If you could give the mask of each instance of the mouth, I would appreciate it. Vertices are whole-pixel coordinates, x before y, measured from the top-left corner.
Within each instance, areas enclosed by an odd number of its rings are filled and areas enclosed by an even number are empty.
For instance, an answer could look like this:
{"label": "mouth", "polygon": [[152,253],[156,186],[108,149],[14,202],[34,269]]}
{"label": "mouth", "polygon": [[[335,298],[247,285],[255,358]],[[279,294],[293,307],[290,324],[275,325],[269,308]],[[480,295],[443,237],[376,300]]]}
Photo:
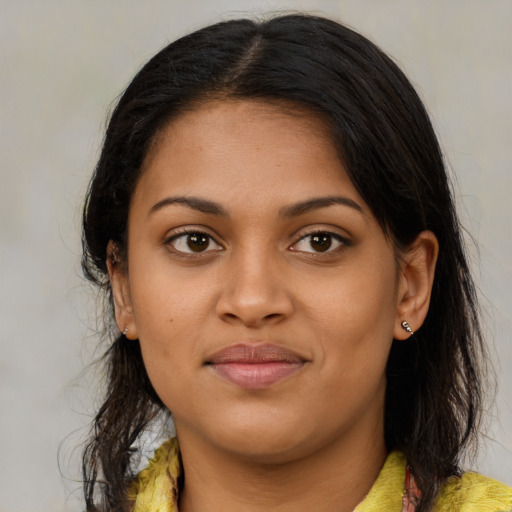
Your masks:
{"label": "mouth", "polygon": [[216,374],[239,387],[249,390],[259,390],[267,388],[295,374],[301,370],[307,361],[293,352],[276,345],[268,344],[250,344],[243,343],[230,346],[215,353],[205,364],[211,368]]}

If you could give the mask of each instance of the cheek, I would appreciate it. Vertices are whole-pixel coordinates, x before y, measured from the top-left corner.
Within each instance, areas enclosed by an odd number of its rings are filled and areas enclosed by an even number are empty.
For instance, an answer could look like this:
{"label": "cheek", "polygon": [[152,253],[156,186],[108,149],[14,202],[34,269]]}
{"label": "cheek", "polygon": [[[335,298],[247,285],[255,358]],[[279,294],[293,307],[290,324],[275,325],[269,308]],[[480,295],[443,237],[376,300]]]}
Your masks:
{"label": "cheek", "polygon": [[350,271],[342,271],[340,275],[322,283],[310,283],[304,290],[309,299],[304,305],[312,321],[323,363],[335,382],[343,378],[346,384],[350,382],[357,386],[372,375],[377,382],[383,376],[393,336],[396,312],[396,276],[393,258],[388,258],[384,270],[382,261],[372,265],[367,261],[357,267],[351,266]]}
{"label": "cheek", "polygon": [[[138,266],[135,261],[132,266],[130,286],[134,318],[140,343],[145,366],[152,383],[159,393],[163,390],[166,395],[172,396],[178,391],[173,388],[183,381],[181,377],[189,366],[200,366],[202,362],[200,351],[200,337],[204,330],[204,324],[211,313],[211,291],[196,280],[182,276],[179,272],[166,270],[165,264],[158,267],[149,260],[145,260],[147,264]],[[157,273],[154,268],[160,268]]]}
{"label": "cheek", "polygon": [[151,338],[154,342],[163,341],[168,342],[170,332],[179,334],[183,330],[194,330],[204,316],[211,303],[211,275],[205,270],[181,268],[170,263],[164,248],[158,250],[134,251],[130,261],[130,293],[132,301],[134,316],[139,336],[143,338]]}
{"label": "cheek", "polygon": [[332,273],[320,278],[316,275],[302,276],[300,286],[303,304],[317,320],[321,325],[337,327],[341,332],[359,329],[363,332],[367,330],[380,329],[391,332],[394,324],[396,309],[397,275],[392,257],[388,256],[381,259],[372,257],[363,259],[355,265],[340,268],[336,273]]}

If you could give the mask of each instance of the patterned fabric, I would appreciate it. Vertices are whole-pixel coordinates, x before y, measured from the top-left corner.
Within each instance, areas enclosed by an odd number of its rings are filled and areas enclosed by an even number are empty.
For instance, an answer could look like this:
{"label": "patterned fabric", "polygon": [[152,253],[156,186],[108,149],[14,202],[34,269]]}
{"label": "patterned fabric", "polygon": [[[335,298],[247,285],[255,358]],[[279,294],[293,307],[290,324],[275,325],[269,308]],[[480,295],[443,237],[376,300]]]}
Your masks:
{"label": "patterned fabric", "polygon": [[[129,497],[134,503],[133,512],[178,512],[178,480],[181,470],[178,442],[173,438],[164,443],[155,453],[147,468],[141,472],[129,491]],[[451,477],[443,484],[433,512],[512,512],[512,489],[504,484],[476,473],[466,473],[460,477]],[[352,512],[415,512],[421,498],[421,493],[415,484],[413,472],[407,465],[404,455],[400,452],[394,451],[389,454],[377,479],[365,499]]]}
{"label": "patterned fabric", "polygon": [[421,490],[417,487],[412,471],[412,469],[408,464],[406,468],[406,473],[404,486],[404,490],[402,498],[402,512],[415,512],[418,505],[419,505],[421,498]]}

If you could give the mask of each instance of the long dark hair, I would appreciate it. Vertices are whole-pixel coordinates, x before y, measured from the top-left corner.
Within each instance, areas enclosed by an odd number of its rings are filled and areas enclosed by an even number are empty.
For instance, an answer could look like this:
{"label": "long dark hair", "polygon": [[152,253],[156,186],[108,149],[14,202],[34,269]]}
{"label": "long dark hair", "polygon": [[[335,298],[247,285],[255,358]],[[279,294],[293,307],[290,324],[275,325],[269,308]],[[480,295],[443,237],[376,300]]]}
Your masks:
{"label": "long dark hair", "polygon": [[[122,254],[125,249],[129,204],[148,150],[159,129],[182,112],[212,98],[235,98],[285,102],[313,112],[324,118],[353,184],[397,247],[406,247],[422,230],[432,230],[438,238],[440,249],[429,312],[423,326],[408,344],[394,344],[389,358],[385,416],[386,448],[403,450],[424,495],[418,512],[430,510],[442,480],[459,472],[462,452],[477,430],[481,407],[481,367],[483,348],[475,291],[464,251],[464,245],[440,148],[425,108],[408,80],[392,60],[366,38],[332,20],[304,15],[287,15],[260,22],[241,20],[219,23],[182,38],[163,49],[142,68],[124,92],[110,118],[101,155],[88,191],[83,214],[83,270],[87,278],[103,288],[111,303],[106,261],[108,241],[113,239]],[[94,421],[93,430],[83,456],[84,488],[88,512],[120,510],[124,506],[127,483],[133,479],[132,446],[151,421],[168,411],[157,396],[145,371],[138,342],[128,341],[112,331],[113,340],[105,355],[107,383],[105,400]]]}

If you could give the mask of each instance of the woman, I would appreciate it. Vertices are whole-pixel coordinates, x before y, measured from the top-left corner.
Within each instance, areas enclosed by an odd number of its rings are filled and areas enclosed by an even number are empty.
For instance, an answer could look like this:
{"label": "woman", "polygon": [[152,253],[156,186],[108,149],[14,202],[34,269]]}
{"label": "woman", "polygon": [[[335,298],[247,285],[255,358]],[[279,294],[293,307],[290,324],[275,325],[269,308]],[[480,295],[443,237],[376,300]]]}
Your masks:
{"label": "woman", "polygon": [[[245,510],[386,511],[511,510],[512,490],[498,482],[470,473],[461,475],[460,459],[480,424],[482,344],[475,293],[440,149],[423,105],[404,75],[389,58],[362,36],[328,19],[294,15],[258,23],[244,19],[210,26],[170,44],[147,63],[125,91],[111,117],[100,159],[90,186],[84,211],[84,272],[107,292],[118,328],[107,354],[108,390],[83,457],[87,510],[181,511]],[[134,476],[134,445],[153,420],[172,413],[177,436],[162,445],[147,469]]]}

